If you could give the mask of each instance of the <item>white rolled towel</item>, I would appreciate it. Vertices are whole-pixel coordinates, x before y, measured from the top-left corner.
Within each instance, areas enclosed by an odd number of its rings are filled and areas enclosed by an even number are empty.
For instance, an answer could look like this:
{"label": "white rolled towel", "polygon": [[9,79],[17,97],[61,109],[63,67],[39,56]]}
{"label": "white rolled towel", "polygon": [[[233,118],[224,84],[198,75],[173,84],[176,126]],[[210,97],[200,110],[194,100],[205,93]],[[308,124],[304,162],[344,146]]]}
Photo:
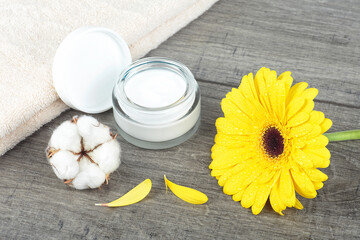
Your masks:
{"label": "white rolled towel", "polygon": [[0,156],[45,124],[68,108],[59,99],[53,87],[51,72],[52,62],[57,48],[66,35],[79,27],[88,26],[99,26],[109,28],[120,34],[129,45],[133,60],[140,58],[190,22],[199,16],[214,4],[218,0],[111,0],[63,0],[59,1],[35,0],[26,1],[20,0],[0,0],[0,138]]}

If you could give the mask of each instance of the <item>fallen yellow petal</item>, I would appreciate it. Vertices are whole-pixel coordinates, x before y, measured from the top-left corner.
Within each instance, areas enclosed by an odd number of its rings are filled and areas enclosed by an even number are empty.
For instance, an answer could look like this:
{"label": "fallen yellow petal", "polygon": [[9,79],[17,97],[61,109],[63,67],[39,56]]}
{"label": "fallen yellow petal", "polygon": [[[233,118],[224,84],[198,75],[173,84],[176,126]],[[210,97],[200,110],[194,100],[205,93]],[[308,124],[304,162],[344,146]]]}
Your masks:
{"label": "fallen yellow petal", "polygon": [[197,190],[176,184],[168,180],[164,174],[164,177],[166,188],[169,187],[172,192],[178,197],[183,200],[192,204],[203,204],[207,202],[208,201],[208,197],[203,193]]}
{"label": "fallen yellow petal", "polygon": [[145,198],[149,193],[152,187],[152,183],[150,179],[146,179],[127,193],[118,199],[113,201],[109,203],[98,204],[94,204],[97,206],[118,207],[130,205],[138,202]]}

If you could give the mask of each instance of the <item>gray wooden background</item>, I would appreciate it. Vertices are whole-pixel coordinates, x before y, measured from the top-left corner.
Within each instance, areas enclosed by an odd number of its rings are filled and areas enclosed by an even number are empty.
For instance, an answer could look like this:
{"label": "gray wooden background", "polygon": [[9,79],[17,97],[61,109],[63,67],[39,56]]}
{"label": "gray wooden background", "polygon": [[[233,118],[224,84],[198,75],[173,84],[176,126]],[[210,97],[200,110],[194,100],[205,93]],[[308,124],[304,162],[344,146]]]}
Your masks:
{"label": "gray wooden background", "polygon": [[[0,158],[0,239],[211,239],[355,239],[360,237],[360,141],[353,141],[329,144],[328,148],[332,154],[330,167],[323,171],[330,177],[314,200],[299,198],[304,206],[304,210],[287,209],[284,216],[278,216],[267,203],[261,215],[253,216],[251,210],[242,208],[240,204],[232,201],[230,196],[224,195],[209,171],[210,151],[216,131],[214,124],[217,117],[221,116],[220,101],[232,87],[237,87],[242,76],[266,66],[280,73],[286,70],[292,71],[295,82],[307,81],[311,87],[317,87],[320,92],[316,100],[315,109],[322,111],[333,121],[332,131],[360,128],[360,1],[294,0],[269,1],[263,0],[231,0],[219,2],[207,12],[153,51],[147,56],[164,56],[179,60],[191,69],[199,83],[202,93],[202,122],[199,132],[190,140],[176,147],[161,151],[143,150],[129,144],[119,137],[123,151],[123,164],[112,176],[110,184],[99,190],[76,191],[69,188],[58,180],[46,160],[44,151],[53,129],[63,121],[79,113],[73,110],[64,113]],[[146,178],[152,178],[153,188],[147,199],[138,204],[122,208],[112,209],[93,206],[97,202],[104,202],[116,199]],[[209,196],[208,203],[200,206],[190,205],[180,200],[170,192],[165,193],[163,174],[175,182],[201,190]],[[115,127],[111,111],[96,116],[102,122]]]}

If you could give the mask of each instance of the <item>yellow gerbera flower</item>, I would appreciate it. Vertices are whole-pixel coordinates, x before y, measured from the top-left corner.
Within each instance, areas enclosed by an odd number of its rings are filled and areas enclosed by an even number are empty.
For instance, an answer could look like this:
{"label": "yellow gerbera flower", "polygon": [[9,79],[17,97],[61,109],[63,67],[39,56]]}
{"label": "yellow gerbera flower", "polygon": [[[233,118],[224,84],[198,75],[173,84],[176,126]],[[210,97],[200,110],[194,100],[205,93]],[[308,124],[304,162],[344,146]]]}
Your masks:
{"label": "yellow gerbera flower", "polygon": [[212,151],[211,175],[216,177],[225,194],[232,195],[233,201],[241,201],[241,205],[246,208],[252,207],[253,214],[259,214],[263,208],[268,198],[273,209],[280,214],[287,207],[304,208],[295,196],[295,192],[306,198],[314,198],[317,194],[316,190],[322,188],[323,181],[327,180],[327,176],[316,168],[328,168],[330,161],[330,153],[326,147],[328,140],[323,134],[332,126],[331,120],[326,118],[322,112],[314,111],[314,99],[318,92],[315,88],[306,89],[309,85],[303,81],[291,87],[293,80],[290,72],[284,72],[278,78],[275,71],[262,67],[257,73],[254,80],[252,72],[243,78],[239,88],[232,89],[220,103],[225,117],[218,118],[216,122],[217,133]]}

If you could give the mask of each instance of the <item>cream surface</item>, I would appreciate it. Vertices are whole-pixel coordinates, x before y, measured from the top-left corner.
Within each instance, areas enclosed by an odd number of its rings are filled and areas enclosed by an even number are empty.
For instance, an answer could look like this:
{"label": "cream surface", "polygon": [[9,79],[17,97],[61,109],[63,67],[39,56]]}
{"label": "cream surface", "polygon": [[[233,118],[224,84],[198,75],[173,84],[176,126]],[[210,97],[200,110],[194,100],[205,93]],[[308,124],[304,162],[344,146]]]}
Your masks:
{"label": "cream surface", "polygon": [[174,103],[183,97],[186,90],[186,84],[182,77],[176,73],[170,70],[164,69],[151,69],[144,71],[140,72],[133,76],[128,81],[125,86],[125,92],[128,98],[134,103],[140,106],[148,108],[159,108],[168,106]]}

